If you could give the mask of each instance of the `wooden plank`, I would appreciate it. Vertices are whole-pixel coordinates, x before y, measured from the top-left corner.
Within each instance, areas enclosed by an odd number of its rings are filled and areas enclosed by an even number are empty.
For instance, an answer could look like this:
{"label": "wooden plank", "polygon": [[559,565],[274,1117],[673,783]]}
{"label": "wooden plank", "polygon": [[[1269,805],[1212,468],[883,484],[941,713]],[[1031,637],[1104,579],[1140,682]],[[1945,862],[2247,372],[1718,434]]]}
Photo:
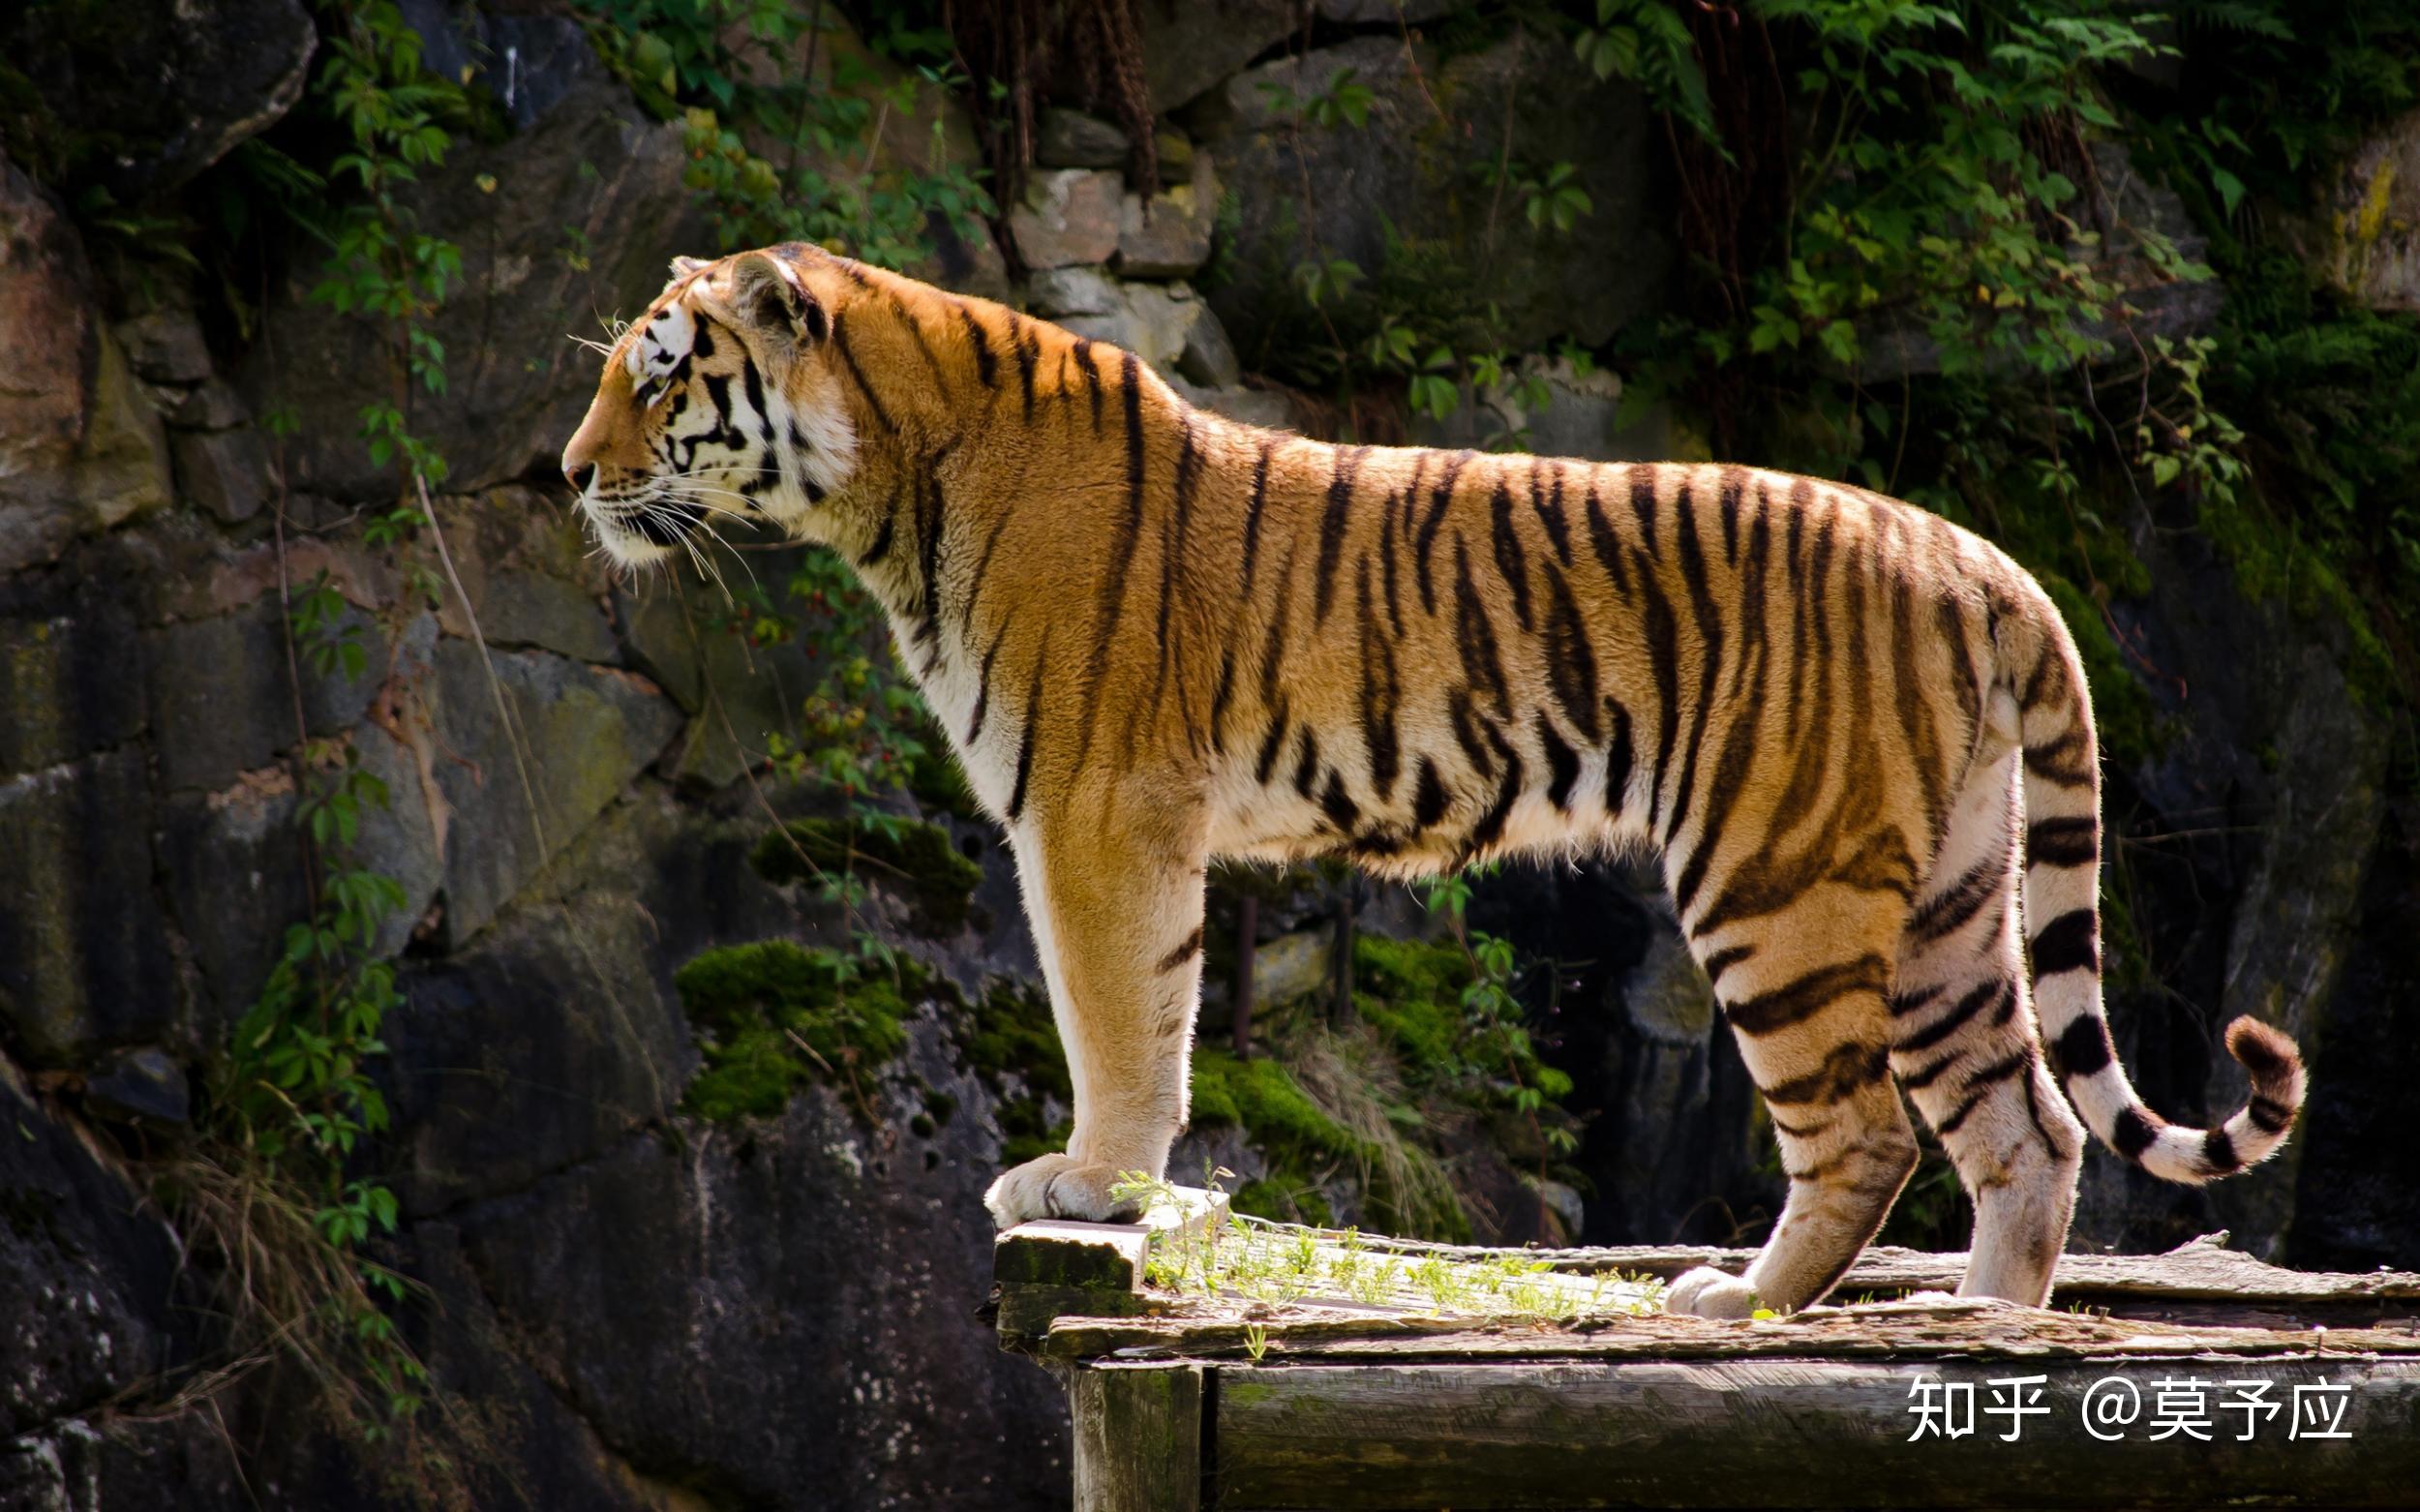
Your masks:
{"label": "wooden plank", "polygon": [[1144,1269],[1153,1238],[1197,1231],[1225,1219],[1225,1195],[1174,1187],[1172,1199],[1154,1203],[1138,1224],[1124,1225],[1044,1219],[1013,1226],[995,1237],[992,1305],[1003,1343],[1014,1346],[1044,1334],[1055,1318],[1068,1315],[1111,1317],[1127,1316],[1154,1310],[1160,1303],[1143,1295]]}
{"label": "wooden plank", "polygon": [[1193,1364],[1137,1366],[1109,1364],[1075,1372],[1069,1382],[1074,1454],[1074,1477],[1075,1512],[1198,1512],[1202,1489],[1203,1370]]}
{"label": "wooden plank", "polygon": [[[2420,1359],[2125,1359],[2073,1362],[1726,1360],[1521,1365],[1220,1366],[1216,1377],[1210,1503],[1215,1509],[1879,1506],[2088,1508],[2288,1505],[2407,1506],[2420,1480]],[[1910,1410],[1923,1380],[1973,1393],[1970,1434],[1910,1441],[1922,1419]],[[2201,1380],[2200,1438],[2179,1431],[2154,1440],[2163,1380]],[[2113,1376],[2134,1387],[2137,1416],[2131,1425],[2085,1426],[2086,1395]],[[2341,1400],[2344,1438],[2288,1437],[2300,1385],[2319,1411]],[[2282,1406],[2242,1441],[2245,1413],[2225,1409],[2235,1380],[2266,1381],[2261,1398]],[[2017,1442],[2004,1441],[2011,1418],[1984,1410],[1997,1401],[2047,1408],[2021,1421]],[[1991,1387],[1991,1381],[2041,1375],[2037,1387]]]}
{"label": "wooden plank", "polygon": [[1476,1324],[1465,1318],[1392,1316],[1322,1311],[1248,1319],[1230,1315],[1155,1317],[1125,1320],[1061,1318],[1037,1349],[1047,1360],[1074,1362],[1099,1358],[1231,1360],[1259,1348],[1269,1359],[1638,1359],[1869,1358],[2050,1360],[2131,1354],[2146,1356],[2372,1355],[2420,1358],[2420,1331],[2405,1327],[2286,1330],[2179,1325],[1947,1299],[1816,1310],[1784,1319],[1725,1321],[1661,1315],[1611,1320],[1594,1327],[1543,1324]]}
{"label": "wooden plank", "polygon": [[[2236,1304],[2330,1302],[2407,1305],[2387,1310],[2405,1317],[2420,1312],[2420,1272],[2323,1273],[2287,1270],[2224,1248],[2226,1233],[2203,1236],[2163,1254],[2151,1255],[2062,1255],[2054,1274],[2054,1305],[2125,1296],[2198,1298]],[[1618,1270],[1670,1279],[1701,1264],[1741,1273],[1758,1253],[1754,1250],[1679,1247],[1602,1247],[1530,1250],[1524,1255],[1567,1271]],[[1834,1295],[1853,1299],[1863,1292],[1953,1291],[1963,1278],[1968,1256],[1964,1252],[1930,1253],[1888,1246],[1869,1247],[1846,1274]],[[1480,1260],[1500,1253],[1474,1247],[1396,1245],[1404,1253]],[[1391,1243],[1372,1236],[1365,1241],[1375,1248]]]}

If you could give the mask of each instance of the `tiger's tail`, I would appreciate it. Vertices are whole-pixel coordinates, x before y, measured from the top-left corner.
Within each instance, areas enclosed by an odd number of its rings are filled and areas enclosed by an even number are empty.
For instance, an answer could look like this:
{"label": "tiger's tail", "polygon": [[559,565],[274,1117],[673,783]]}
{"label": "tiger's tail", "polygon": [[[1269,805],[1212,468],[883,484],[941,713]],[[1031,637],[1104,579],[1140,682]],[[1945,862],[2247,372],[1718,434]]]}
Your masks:
{"label": "tiger's tail", "polygon": [[2103,1006],[2099,898],[2101,836],[2099,760],[2083,670],[2072,637],[2049,599],[2037,589],[2031,596],[2040,613],[2014,616],[2021,622],[2004,650],[2002,685],[2015,700],[2022,749],[2024,821],[2023,917],[2026,921],[2035,1007],[2051,1069],[2083,1122],[2105,1144],[2158,1177],[2195,1185],[2238,1172],[2269,1157],[2284,1143],[2303,1103],[2307,1077],[2297,1046],[2284,1033],[2255,1018],[2241,1015],[2226,1027],[2225,1047],[2250,1074],[2250,1102],[2218,1127],[2203,1129],[2169,1123],[2145,1107],[2114,1051]]}

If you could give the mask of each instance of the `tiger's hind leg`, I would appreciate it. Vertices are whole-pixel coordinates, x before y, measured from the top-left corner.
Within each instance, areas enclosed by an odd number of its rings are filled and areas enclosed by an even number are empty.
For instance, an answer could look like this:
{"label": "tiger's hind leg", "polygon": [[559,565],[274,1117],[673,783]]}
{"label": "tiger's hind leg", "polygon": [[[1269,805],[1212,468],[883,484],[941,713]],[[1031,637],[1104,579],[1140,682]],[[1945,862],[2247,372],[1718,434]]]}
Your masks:
{"label": "tiger's hind leg", "polygon": [[1669,1311],[1719,1317],[1746,1316],[1756,1305],[1791,1312],[1821,1300],[1878,1229],[1918,1160],[1917,1141],[1889,1074],[1890,1018],[1885,1000],[1906,907],[1897,894],[1821,886],[1776,911],[1718,927],[1695,943],[1752,1077],[1766,1098],[1790,1184],[1781,1219],[1743,1279],[1704,1267],[1679,1277],[1667,1300]]}
{"label": "tiger's hind leg", "polygon": [[1898,955],[1897,984],[1891,1003],[1891,1068],[1944,1145],[1977,1209],[1970,1261],[1959,1294],[2004,1298],[2035,1307],[2047,1302],[2055,1262],[2066,1242],[2081,1161],[2083,1130],[2044,1066],[2020,946],[2018,813],[2013,751],[1975,764],[1955,801],[1941,855],[1915,904]]}

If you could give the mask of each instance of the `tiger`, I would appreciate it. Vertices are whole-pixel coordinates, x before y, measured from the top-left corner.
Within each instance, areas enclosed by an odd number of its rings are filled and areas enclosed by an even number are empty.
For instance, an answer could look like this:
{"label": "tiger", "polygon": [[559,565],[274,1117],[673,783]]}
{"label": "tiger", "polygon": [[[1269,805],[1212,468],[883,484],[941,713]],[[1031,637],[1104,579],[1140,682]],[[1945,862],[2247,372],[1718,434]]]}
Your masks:
{"label": "tiger", "polygon": [[1848,484],[1717,463],[1619,464],[1320,441],[1228,420],[1189,403],[1132,354],[981,298],[962,297],[810,245],[674,260],[672,282],[615,344],[561,468],[602,550],[627,570],[661,564],[729,521],[838,552],[885,613],[898,654],[1011,850],[1074,1094],[1067,1147],[999,1173],[983,1199],[995,1224],[1134,1217],[1133,1172],[1159,1179],[1189,1114],[1189,1062],[1203,962],[1207,864],[1343,856],[1382,879],[1411,880],[1507,856],[1648,855],[1764,1103],[1788,1184],[1778,1220],[1742,1276],[1701,1265],[1671,1284],[1668,1310],[1719,1318],[1817,1304],[1875,1235],[1921,1157],[1902,1094],[1933,1130],[1975,1207],[1963,1294],[2044,1306],[2072,1222],[2085,1132],[2157,1177],[2196,1184],[2256,1164],[2286,1140],[2306,1090],[2294,1042],[2246,1015],[2223,1038],[2250,1079],[2249,1104],[2208,1130],[2167,1122],[2142,1104],[2113,1048],[2102,994],[2100,762],[2082,661],[2053,600],[2010,556],[1933,513]]}

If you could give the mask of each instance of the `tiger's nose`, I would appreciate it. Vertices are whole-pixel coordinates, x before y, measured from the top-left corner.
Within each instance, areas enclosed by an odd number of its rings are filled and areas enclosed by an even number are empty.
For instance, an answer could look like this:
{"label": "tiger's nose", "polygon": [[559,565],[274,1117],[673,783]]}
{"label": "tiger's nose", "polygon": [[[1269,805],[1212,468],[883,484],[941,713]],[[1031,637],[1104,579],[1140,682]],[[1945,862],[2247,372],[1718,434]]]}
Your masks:
{"label": "tiger's nose", "polygon": [[577,493],[586,494],[595,476],[597,469],[593,462],[567,462],[563,469],[563,475]]}

